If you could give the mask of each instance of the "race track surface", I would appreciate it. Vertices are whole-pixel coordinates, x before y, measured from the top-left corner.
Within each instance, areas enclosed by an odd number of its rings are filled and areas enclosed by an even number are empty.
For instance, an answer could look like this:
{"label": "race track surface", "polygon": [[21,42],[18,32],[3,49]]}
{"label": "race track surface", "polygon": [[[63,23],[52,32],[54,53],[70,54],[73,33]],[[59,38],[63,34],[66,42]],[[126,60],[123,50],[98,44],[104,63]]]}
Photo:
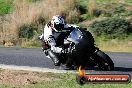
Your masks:
{"label": "race track surface", "polygon": [[[27,49],[21,48],[0,48],[0,64],[7,65],[23,66],[36,67],[52,69],[64,70],[64,69],[60,67],[56,67],[54,66],[52,61],[49,58],[45,57],[45,55],[40,48],[36,49],[32,48]],[[90,73],[95,74],[97,73],[102,74],[107,73],[111,74],[109,73],[116,74],[130,74],[132,77],[132,53],[120,52],[106,52],[112,59],[115,65],[115,70],[113,71],[100,71],[96,69],[90,68],[87,70],[87,73]]]}

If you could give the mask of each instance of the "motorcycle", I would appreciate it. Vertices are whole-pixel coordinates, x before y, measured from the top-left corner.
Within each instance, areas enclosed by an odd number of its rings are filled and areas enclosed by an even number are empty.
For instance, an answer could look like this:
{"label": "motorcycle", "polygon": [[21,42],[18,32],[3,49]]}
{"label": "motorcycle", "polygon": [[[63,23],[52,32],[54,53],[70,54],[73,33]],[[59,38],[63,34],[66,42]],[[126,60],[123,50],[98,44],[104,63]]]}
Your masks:
{"label": "motorcycle", "polygon": [[[65,52],[64,52],[60,54],[56,54],[57,58],[58,56],[61,64],[70,65],[72,67],[77,67],[81,66],[86,67],[93,67],[97,66],[100,70],[109,71],[114,69],[114,64],[111,58],[105,53],[98,48],[96,46],[95,48],[94,39],[91,33],[85,29],[81,28],[75,28],[69,33],[68,34],[64,39],[63,44],[63,48]],[[52,56],[53,58],[52,53],[51,54],[49,49],[48,52],[46,52],[44,53],[50,57]],[[65,35],[62,33],[63,37]],[[64,33],[68,33],[66,32],[64,32]]]}

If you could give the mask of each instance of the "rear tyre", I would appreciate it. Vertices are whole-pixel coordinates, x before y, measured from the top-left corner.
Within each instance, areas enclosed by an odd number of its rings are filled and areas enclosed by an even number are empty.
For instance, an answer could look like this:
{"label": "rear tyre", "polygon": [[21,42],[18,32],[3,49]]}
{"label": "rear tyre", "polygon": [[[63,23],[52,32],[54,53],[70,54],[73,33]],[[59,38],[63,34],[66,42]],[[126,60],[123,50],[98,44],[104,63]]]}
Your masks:
{"label": "rear tyre", "polygon": [[103,52],[99,50],[96,52],[95,59],[97,60],[97,64],[100,69],[104,71],[109,71],[114,70],[114,64],[110,57],[106,54]]}

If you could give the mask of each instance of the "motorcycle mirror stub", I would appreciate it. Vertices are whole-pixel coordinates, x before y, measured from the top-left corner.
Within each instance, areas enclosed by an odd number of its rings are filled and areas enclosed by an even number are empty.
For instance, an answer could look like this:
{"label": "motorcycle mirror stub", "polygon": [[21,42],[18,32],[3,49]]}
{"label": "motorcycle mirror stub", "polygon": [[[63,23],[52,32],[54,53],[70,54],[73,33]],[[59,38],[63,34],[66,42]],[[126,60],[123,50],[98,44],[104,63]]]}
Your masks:
{"label": "motorcycle mirror stub", "polygon": [[87,30],[87,28],[86,28],[82,28],[80,29]]}

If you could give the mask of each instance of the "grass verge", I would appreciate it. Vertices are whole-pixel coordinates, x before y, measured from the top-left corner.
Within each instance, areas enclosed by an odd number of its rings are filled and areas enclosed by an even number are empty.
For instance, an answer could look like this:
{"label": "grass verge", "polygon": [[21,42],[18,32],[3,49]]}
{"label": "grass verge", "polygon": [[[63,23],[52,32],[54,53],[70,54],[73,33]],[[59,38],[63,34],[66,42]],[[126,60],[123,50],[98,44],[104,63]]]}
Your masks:
{"label": "grass verge", "polygon": [[13,11],[13,5],[12,4],[13,0],[0,0],[0,15],[8,14],[9,13]]}
{"label": "grass verge", "polygon": [[132,87],[132,83],[128,84],[86,84],[82,86],[76,83],[75,79],[71,80],[65,81],[67,80],[65,80],[53,82],[45,82],[41,84],[34,85],[25,87],[26,88],[131,88]]}
{"label": "grass verge", "polygon": [[97,46],[98,47],[102,50],[105,51],[118,52],[132,52],[132,38],[130,35],[128,38],[124,39],[108,39],[104,37],[106,36],[101,36],[103,37],[99,37],[95,38],[95,42]]}
{"label": "grass verge", "polygon": [[[42,78],[45,77],[45,79],[48,78],[50,78],[50,80],[44,80],[40,82],[37,82],[26,85],[12,85],[4,84],[6,85],[1,84],[0,87],[1,88],[132,88],[132,83],[126,84],[89,84],[81,85],[77,84],[76,79],[76,74],[66,73],[64,74],[60,73],[62,74],[50,73],[36,73],[32,72],[34,73],[29,72],[28,74],[28,72],[24,72],[20,71],[21,72],[11,72],[13,76],[14,73],[17,77],[19,75],[21,74],[24,78],[24,75],[30,74],[34,74],[37,75]],[[11,80],[11,77],[10,78]]]}

